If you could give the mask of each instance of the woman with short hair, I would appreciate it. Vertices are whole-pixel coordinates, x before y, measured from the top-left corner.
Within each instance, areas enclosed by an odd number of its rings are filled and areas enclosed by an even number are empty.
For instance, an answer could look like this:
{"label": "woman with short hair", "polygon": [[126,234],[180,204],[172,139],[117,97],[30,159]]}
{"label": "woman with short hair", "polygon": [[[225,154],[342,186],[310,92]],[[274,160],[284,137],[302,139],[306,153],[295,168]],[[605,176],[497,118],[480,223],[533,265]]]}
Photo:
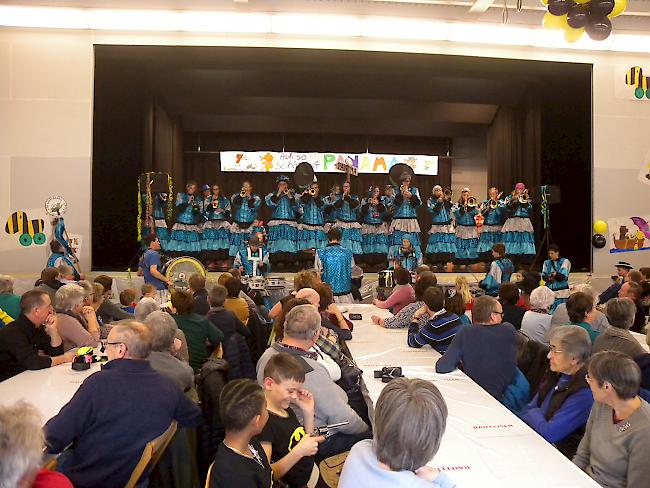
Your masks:
{"label": "woman with short hair", "polygon": [[630,328],[634,323],[636,312],[636,305],[630,298],[613,298],[608,301],[606,305],[606,314],[610,327],[600,334],[594,343],[592,353],[604,351],[618,351],[632,358],[642,355],[645,351],[640,344],[629,331]]}
{"label": "woman with short hair", "polygon": [[578,326],[586,330],[588,333],[592,343],[593,344],[600,333],[591,326],[594,316],[594,310],[595,310],[593,297],[586,293],[580,292],[570,295],[570,296],[566,303],[566,309],[569,315],[570,325]]}
{"label": "woman with short hair", "polygon": [[0,309],[7,313],[12,319],[17,319],[21,313],[20,308],[20,296],[14,295],[14,277],[7,275],[0,275]]}
{"label": "woman with short hair", "polygon": [[93,347],[97,347],[100,336],[100,328],[94,308],[88,305],[84,305],[84,300],[86,295],[84,290],[81,286],[74,284],[66,284],[57,290],[55,297],[56,298],[55,305],[57,313],[57,327],[62,340],[65,351],[78,347],[88,346]]}
{"label": "woman with short hair", "polygon": [[374,299],[373,304],[377,307],[383,309],[389,309],[393,314],[397,314],[406,306],[415,301],[415,292],[411,284],[411,276],[409,271],[403,268],[396,268],[393,273],[396,285],[389,297],[385,300]]}
{"label": "woman with short hair", "polygon": [[595,400],[587,425],[585,434],[572,461],[602,486],[633,488],[647,486],[650,475],[650,464],[646,458],[650,449],[650,405],[637,395],[641,380],[641,373],[634,361],[621,352],[603,351],[594,355],[589,363],[587,379]]}
{"label": "woman with short hair", "polygon": [[[415,301],[401,309],[399,313],[385,319],[373,314],[370,318],[374,324],[387,328],[404,328],[408,327],[414,313],[421,308],[425,303],[421,300],[426,289],[437,284],[437,279],[434,273],[430,271],[426,271],[421,273],[419,278],[413,286],[415,295]],[[425,323],[425,318],[422,317],[421,325]]]}
{"label": "woman with short hair", "polygon": [[502,321],[512,324],[517,330],[521,329],[522,322],[526,309],[517,305],[520,294],[519,290],[516,284],[511,282],[505,282],[500,285],[498,291],[498,299],[503,308],[503,316]]}
{"label": "woman with short hair", "polygon": [[544,344],[548,344],[547,336],[550,329],[552,316],[550,314],[550,309],[556,299],[554,291],[545,286],[541,286],[532,290],[530,297],[531,310],[525,312],[521,324],[521,331],[529,338]]}

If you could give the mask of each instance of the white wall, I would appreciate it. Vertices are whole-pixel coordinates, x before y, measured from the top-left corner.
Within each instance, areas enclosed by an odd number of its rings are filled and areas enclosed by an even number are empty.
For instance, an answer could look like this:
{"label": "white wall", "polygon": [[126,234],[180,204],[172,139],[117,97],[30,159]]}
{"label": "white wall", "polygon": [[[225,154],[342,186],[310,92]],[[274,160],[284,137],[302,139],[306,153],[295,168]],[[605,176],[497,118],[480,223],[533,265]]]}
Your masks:
{"label": "white wall", "polygon": [[[69,232],[83,234],[82,266],[89,269],[90,233],[90,193],[92,114],[93,43],[120,44],[149,44],[226,45],[374,50],[379,51],[434,53],[593,63],[594,127],[594,217],[601,218],[650,213],[650,187],[636,182],[636,176],[650,147],[650,103],[616,99],[614,77],[620,75],[619,69],[635,65],[650,67],[650,56],[527,48],[465,46],[457,43],[385,42],[366,39],[302,39],[296,36],[224,37],[177,34],[127,34],[17,29],[0,29],[0,215],[4,221],[11,211],[40,206],[49,195],[59,194],[65,197],[70,207],[66,220]],[[0,237],[0,270],[8,272],[35,272],[43,268],[45,249],[35,247],[15,249],[14,240],[2,230]],[[480,173],[483,150],[469,141],[460,141],[455,148],[466,150],[467,157],[459,160],[454,177],[454,187],[467,185],[485,189],[486,183]],[[619,259],[625,259],[637,266],[650,263],[650,252],[611,255],[605,250],[594,252],[594,270],[596,274],[610,274],[612,264]],[[577,240],[592,236],[576,236]]]}

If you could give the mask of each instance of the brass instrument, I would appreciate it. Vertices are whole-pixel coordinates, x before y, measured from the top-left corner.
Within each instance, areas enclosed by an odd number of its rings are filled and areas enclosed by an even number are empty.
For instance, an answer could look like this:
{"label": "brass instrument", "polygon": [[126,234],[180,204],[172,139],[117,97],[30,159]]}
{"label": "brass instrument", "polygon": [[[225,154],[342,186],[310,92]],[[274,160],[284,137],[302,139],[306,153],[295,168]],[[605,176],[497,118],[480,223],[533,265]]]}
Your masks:
{"label": "brass instrument", "polygon": [[525,193],[520,194],[518,198],[519,203],[523,205],[526,205],[530,203],[530,197],[527,192],[523,192]]}
{"label": "brass instrument", "polygon": [[477,199],[473,196],[469,196],[471,197],[468,197],[465,203],[465,206],[468,207],[476,207],[478,203],[477,204]]}
{"label": "brass instrument", "polygon": [[283,191],[283,195],[287,197],[287,198],[291,198],[292,194],[291,196],[292,191],[291,189],[287,189]]}
{"label": "brass instrument", "polygon": [[216,210],[217,209],[219,208],[219,203],[218,198],[214,198],[213,196],[212,201],[212,208]]}
{"label": "brass instrument", "polygon": [[491,210],[495,210],[498,208],[499,204],[500,203],[496,200],[490,200],[489,205],[489,209]]}
{"label": "brass instrument", "polygon": [[316,188],[312,187],[308,190],[309,195],[313,197],[314,196],[318,193],[317,192]]}
{"label": "brass instrument", "polygon": [[240,196],[241,198],[245,198],[247,194],[246,191],[242,189],[240,192]]}

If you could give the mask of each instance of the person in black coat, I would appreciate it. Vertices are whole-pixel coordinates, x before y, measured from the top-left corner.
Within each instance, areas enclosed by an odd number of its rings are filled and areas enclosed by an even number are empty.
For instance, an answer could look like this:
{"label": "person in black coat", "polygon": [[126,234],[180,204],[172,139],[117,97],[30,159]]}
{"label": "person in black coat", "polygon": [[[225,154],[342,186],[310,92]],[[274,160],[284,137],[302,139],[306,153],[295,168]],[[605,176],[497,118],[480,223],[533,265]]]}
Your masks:
{"label": "person in black coat", "polygon": [[208,312],[210,308],[208,301],[208,293],[205,287],[206,279],[198,273],[193,273],[188,280],[189,290],[193,294],[194,304],[191,312],[194,313],[205,316]]}
{"label": "person in black coat", "polygon": [[521,325],[526,309],[515,304],[519,301],[519,290],[516,284],[509,282],[500,284],[498,298],[503,308],[503,315],[502,322],[512,324],[517,330],[521,329]]}

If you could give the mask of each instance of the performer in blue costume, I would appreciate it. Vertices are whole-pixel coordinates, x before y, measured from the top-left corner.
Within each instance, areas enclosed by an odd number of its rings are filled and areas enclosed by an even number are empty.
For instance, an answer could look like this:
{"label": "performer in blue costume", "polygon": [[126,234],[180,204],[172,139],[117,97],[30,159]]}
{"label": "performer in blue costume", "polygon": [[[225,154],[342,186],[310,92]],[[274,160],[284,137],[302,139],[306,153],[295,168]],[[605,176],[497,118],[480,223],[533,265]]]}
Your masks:
{"label": "performer in blue costume", "polygon": [[475,219],[478,212],[476,205],[468,205],[470,202],[470,191],[468,187],[461,190],[461,196],[454,211],[456,242],[456,252],[454,262],[461,265],[466,265],[474,263],[477,259],[478,235]]}
{"label": "performer in blue costume", "polygon": [[375,265],[385,261],[388,250],[387,224],[383,221],[383,215],[387,210],[380,197],[380,188],[377,186],[372,186],[368,191],[368,196],[362,200],[360,213],[363,222],[361,227],[363,260],[366,264]]}
{"label": "performer in blue costume", "polygon": [[419,247],[415,247],[408,237],[404,237],[401,246],[397,249],[390,250],[388,257],[389,263],[389,269],[393,269],[396,267],[402,267],[412,273],[416,272],[417,267],[423,264],[423,260],[421,251]]}
{"label": "performer in blue costume", "polygon": [[560,250],[559,246],[553,244],[548,247],[548,253],[549,259],[545,260],[542,270],[542,277],[547,287],[554,291],[555,296],[555,300],[550,310],[551,314],[556,309],[558,305],[567,301],[570,294],[569,285],[569,276],[571,268],[571,264],[569,260],[560,256]]}
{"label": "performer in blue costume", "polygon": [[451,210],[453,206],[451,199],[451,189],[445,194],[440,185],[435,185],[433,189],[433,196],[427,200],[427,206],[428,210],[432,215],[432,225],[429,231],[428,243],[426,249],[426,255],[429,262],[435,265],[444,265],[449,262],[453,261],[456,251],[456,239],[452,222],[452,215]]}
{"label": "performer in blue costume", "polygon": [[411,177],[409,173],[405,172],[400,176],[400,187],[397,191],[394,201],[395,208],[389,230],[389,233],[392,237],[391,249],[396,250],[402,243],[403,238],[406,237],[412,242],[413,246],[418,248],[421,246],[420,237],[420,227],[417,218],[417,207],[421,205],[421,201],[418,189],[410,186],[411,182]]}
{"label": "performer in blue costume", "polygon": [[166,249],[167,244],[170,238],[170,234],[166,218],[169,197],[168,193],[155,193],[153,196],[153,208],[154,226],[155,232],[159,239],[162,250]]}
{"label": "performer in blue costume", "polygon": [[505,218],[505,210],[503,200],[500,198],[501,194],[497,188],[493,187],[488,190],[488,199],[481,203],[480,208],[480,212],[484,218],[484,222],[481,229],[477,251],[480,261],[487,262],[492,259],[492,249],[495,243],[502,242],[502,235],[501,231]]}
{"label": "performer in blue costume", "polygon": [[340,185],[336,184],[330,189],[330,194],[322,197],[324,204],[323,211],[325,220],[324,231],[327,232],[332,225],[336,223],[337,219],[337,209],[335,205],[341,197],[341,190]]}
{"label": "performer in blue costume", "polygon": [[[385,206],[386,210],[382,216],[382,220],[387,223],[387,229],[390,224],[394,212],[395,194],[395,188],[391,184],[387,184],[384,190],[384,193],[381,198],[381,203]],[[389,237],[389,247],[393,244]]]}
{"label": "performer in blue costume", "polygon": [[306,250],[324,248],[327,244],[328,240],[323,228],[324,224],[324,209],[325,203],[319,196],[319,187],[318,183],[312,183],[309,188],[299,197],[301,213],[299,237],[298,246],[299,250]]}
{"label": "performer in blue costume", "polygon": [[258,211],[261,204],[261,200],[259,196],[252,193],[253,189],[249,181],[244,181],[240,192],[232,195],[231,199],[231,211],[233,222],[231,229],[230,256],[235,257],[240,248],[244,248],[248,241],[252,231],[251,226],[258,217]]}
{"label": "performer in blue costume", "polygon": [[355,256],[360,256],[362,253],[362,242],[361,225],[358,221],[358,214],[360,203],[359,196],[351,194],[351,187],[349,182],[343,183],[343,192],[340,198],[334,204],[337,215],[336,227],[340,228],[342,232],[341,246],[351,250]]}
{"label": "performer in blue costume", "polygon": [[268,235],[268,252],[275,260],[289,261],[293,261],[298,248],[298,225],[296,221],[296,214],[298,207],[294,192],[288,189],[289,178],[284,175],[280,175],[276,180],[278,188],[276,192],[270,192],[265,198],[266,205],[272,210],[272,214],[271,219],[268,223],[269,232]]}
{"label": "performer in blue costume", "polygon": [[[248,276],[265,276],[270,270],[269,255],[261,242],[257,236],[254,235],[250,237],[248,246],[239,249],[234,261],[234,268],[242,270],[243,275]],[[254,273],[254,266],[257,261],[257,269]]]}
{"label": "performer in blue costume", "polygon": [[230,229],[230,224],[227,220],[231,206],[228,198],[221,195],[220,187],[214,183],[211,188],[211,194],[206,198],[204,206],[204,216],[205,222],[203,226],[202,243],[202,250],[209,254],[214,254],[214,259],[224,259],[228,257],[229,253],[231,236]]}
{"label": "performer in blue costume", "polygon": [[514,265],[509,259],[505,257],[505,247],[503,243],[497,243],[493,245],[492,251],[492,255],[494,259],[491,264],[490,269],[483,280],[479,283],[479,287],[485,290],[486,294],[494,297],[498,296],[499,287],[502,283],[509,282],[511,276],[514,271]]}
{"label": "performer in blue costume", "polygon": [[54,217],[52,224],[54,225],[54,239],[50,243],[50,247],[51,253],[47,262],[47,267],[53,267],[58,268],[60,264],[65,264],[71,267],[73,271],[74,280],[77,281],[84,278],[84,275],[80,272],[77,259],[66,237],[67,234],[63,217]]}
{"label": "performer in blue costume", "polygon": [[511,257],[516,264],[521,263],[530,263],[534,259],[536,252],[534,237],[534,230],[529,217],[532,207],[528,193],[524,184],[520,182],[516,184],[515,189],[511,195],[506,198],[506,207],[509,217],[504,224],[502,230],[502,238],[506,248],[506,254]]}
{"label": "performer in blue costume", "polygon": [[327,246],[317,249],[314,264],[314,268],[321,273],[322,281],[330,285],[334,296],[335,302],[340,303],[353,303],[353,298],[351,293],[352,285],[352,269],[355,265],[354,259],[352,251],[341,246],[340,241],[342,237],[342,233],[340,229],[333,227],[327,232],[328,242]]}
{"label": "performer in blue costume", "polygon": [[201,250],[200,233],[198,222],[200,215],[200,211],[198,199],[199,198],[196,194],[197,184],[192,181],[187,183],[186,188],[186,192],[179,192],[177,195],[175,205],[178,211],[175,224],[174,224],[170,238],[167,244],[167,250],[172,252],[183,253],[197,253]]}

